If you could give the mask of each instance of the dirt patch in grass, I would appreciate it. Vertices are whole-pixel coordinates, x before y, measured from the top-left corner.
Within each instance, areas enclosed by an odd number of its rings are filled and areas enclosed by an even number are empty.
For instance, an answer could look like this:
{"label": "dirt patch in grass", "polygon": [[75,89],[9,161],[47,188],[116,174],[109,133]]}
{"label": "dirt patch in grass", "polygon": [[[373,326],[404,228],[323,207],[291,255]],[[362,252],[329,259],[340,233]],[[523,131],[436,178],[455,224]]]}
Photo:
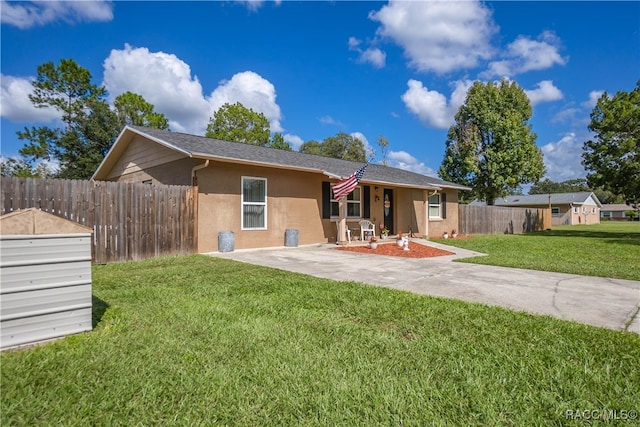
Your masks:
{"label": "dirt patch in grass", "polygon": [[382,255],[403,257],[412,258],[424,258],[442,256],[453,255],[455,253],[420,244],[409,242],[409,251],[406,251],[401,247],[394,243],[379,243],[376,249],[371,249],[367,246],[347,246],[335,248],[338,250],[361,253]]}

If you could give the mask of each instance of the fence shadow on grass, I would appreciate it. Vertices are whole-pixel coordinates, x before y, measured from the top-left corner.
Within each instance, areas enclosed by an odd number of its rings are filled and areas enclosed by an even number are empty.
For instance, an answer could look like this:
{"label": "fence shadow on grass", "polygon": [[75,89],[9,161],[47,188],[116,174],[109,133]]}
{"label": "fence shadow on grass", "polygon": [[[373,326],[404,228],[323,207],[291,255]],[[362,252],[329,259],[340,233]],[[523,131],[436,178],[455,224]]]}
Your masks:
{"label": "fence shadow on grass", "polygon": [[632,245],[640,246],[640,225],[637,229],[637,231],[613,231],[591,230],[586,226],[573,226],[577,228],[559,230],[555,229],[549,230],[543,232],[527,234],[527,235],[534,236],[542,234],[551,237],[578,238],[583,238],[600,240],[605,243],[613,244]]}
{"label": "fence shadow on grass", "polygon": [[109,304],[103,300],[99,298],[92,294],[92,328],[96,327],[102,319],[106,311],[109,307]]}

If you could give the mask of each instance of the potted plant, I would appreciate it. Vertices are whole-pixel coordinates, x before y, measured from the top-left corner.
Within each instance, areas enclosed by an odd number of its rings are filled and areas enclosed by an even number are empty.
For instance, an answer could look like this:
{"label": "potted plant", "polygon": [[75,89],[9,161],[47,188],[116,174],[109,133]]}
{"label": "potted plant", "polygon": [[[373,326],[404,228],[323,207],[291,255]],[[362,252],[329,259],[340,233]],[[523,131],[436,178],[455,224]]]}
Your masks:
{"label": "potted plant", "polygon": [[455,229],[453,229],[451,233],[451,237],[454,238],[458,237],[457,236],[457,233]]}
{"label": "potted plant", "polygon": [[443,234],[443,238],[446,239],[448,239],[449,235],[448,236],[448,232],[445,231]]}
{"label": "potted plant", "polygon": [[403,238],[403,233],[401,232],[399,232],[397,236],[397,240],[396,242],[399,247],[402,247],[404,245]]}
{"label": "potted plant", "polygon": [[381,223],[380,226],[381,232],[381,236],[384,240],[385,239],[388,237],[389,233],[389,229]]}
{"label": "potted plant", "polygon": [[369,240],[369,247],[372,249],[376,249],[378,245],[377,239],[375,236],[371,236]]}

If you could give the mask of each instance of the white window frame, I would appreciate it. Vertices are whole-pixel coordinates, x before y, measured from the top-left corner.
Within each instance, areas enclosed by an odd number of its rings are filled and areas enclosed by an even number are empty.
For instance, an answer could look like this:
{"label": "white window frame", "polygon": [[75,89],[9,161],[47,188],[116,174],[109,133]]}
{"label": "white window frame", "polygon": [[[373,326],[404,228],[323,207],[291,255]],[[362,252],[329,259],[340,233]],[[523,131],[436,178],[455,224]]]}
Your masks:
{"label": "white window frame", "polygon": [[[241,220],[241,230],[266,230],[268,222],[267,214],[268,210],[267,207],[268,193],[267,180],[266,178],[247,176],[241,176],[241,188],[240,192],[241,198],[241,208],[240,212]],[[244,197],[244,184],[246,180],[259,181],[263,181],[265,193],[264,202],[245,202]],[[244,223],[244,210],[245,206],[264,206],[264,227],[246,227]]]}
{"label": "white window frame", "polygon": [[[347,210],[347,219],[358,219],[362,218],[363,209],[363,200],[362,202],[363,194],[362,186],[358,186],[350,193],[346,196]],[[330,202],[331,206],[331,218],[335,219],[339,218],[339,211],[337,216],[333,214],[334,210],[334,202],[337,206],[339,204],[338,200],[334,198],[332,190],[331,193],[331,198]],[[360,214],[356,216],[352,215],[348,215],[349,209],[349,205],[358,205]],[[349,196],[353,197],[357,189],[359,194],[359,199],[355,199],[349,200]]]}
{"label": "white window frame", "polygon": [[552,207],[551,209],[552,217],[559,217],[561,216],[560,209],[559,207]]}
{"label": "white window frame", "polygon": [[[428,215],[429,219],[442,219],[442,198],[440,193],[435,193],[437,194],[433,194],[428,197]],[[431,208],[436,208],[437,206],[438,212],[437,216],[433,215],[431,215]],[[435,197],[439,198],[437,203],[432,203],[431,199],[434,197]]]}

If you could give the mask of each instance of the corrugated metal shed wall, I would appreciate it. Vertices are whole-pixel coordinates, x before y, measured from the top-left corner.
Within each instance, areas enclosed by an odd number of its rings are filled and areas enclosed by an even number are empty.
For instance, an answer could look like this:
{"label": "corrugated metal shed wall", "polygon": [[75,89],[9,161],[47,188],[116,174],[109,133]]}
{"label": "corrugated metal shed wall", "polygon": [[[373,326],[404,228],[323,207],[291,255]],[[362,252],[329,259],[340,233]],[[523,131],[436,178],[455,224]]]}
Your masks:
{"label": "corrugated metal shed wall", "polygon": [[4,349],[42,341],[92,329],[91,258],[91,233],[62,235],[0,235],[0,349]]}

